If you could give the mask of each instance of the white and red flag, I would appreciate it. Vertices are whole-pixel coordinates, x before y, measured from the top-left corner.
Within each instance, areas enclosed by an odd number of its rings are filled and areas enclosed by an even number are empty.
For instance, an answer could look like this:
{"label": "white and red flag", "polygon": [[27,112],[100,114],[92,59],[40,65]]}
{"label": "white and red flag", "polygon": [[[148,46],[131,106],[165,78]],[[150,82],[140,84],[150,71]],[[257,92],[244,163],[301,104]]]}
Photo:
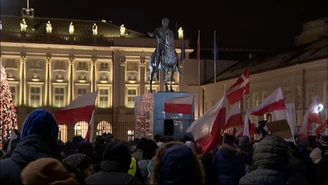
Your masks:
{"label": "white and red flag", "polygon": [[181,97],[173,98],[165,102],[164,107],[164,112],[170,113],[183,114],[191,114],[192,112],[192,106],[194,101],[194,97],[192,96],[183,96],[185,97]]}
{"label": "white and red flag", "polygon": [[226,113],[226,98],[224,95],[221,100],[209,111],[191,124],[191,125],[187,130],[187,132],[189,132],[193,134],[194,138],[195,138],[202,149],[202,153],[205,153],[217,147],[221,139],[223,130],[224,130]]}
{"label": "white and red flag", "polygon": [[226,120],[225,129],[231,128],[232,127],[241,126],[243,125],[243,121],[241,112],[239,106],[238,102],[237,104],[236,102],[230,109],[227,116]]}
{"label": "white and red flag", "polygon": [[254,124],[250,114],[249,112],[246,112],[243,131],[243,136],[247,136],[249,137],[253,135],[257,134],[257,130]]}
{"label": "white and red flag", "polygon": [[246,68],[246,69],[244,72],[231,87],[227,90],[226,94],[227,98],[228,99],[230,104],[234,104],[235,103],[242,100],[244,95],[247,94],[249,94],[249,68]]}
{"label": "white and red flag", "polygon": [[281,88],[278,88],[268,97],[259,105],[251,110],[250,113],[251,115],[260,116],[265,114],[266,113],[274,111],[286,109],[286,106],[283,94]]}
{"label": "white and red flag", "polygon": [[321,120],[318,108],[319,103],[318,100],[318,96],[314,97],[312,102],[308,108],[305,114],[303,119],[303,123],[302,124],[299,132],[300,138],[305,139],[307,139],[308,135],[309,129],[313,123],[316,123],[321,124]]}

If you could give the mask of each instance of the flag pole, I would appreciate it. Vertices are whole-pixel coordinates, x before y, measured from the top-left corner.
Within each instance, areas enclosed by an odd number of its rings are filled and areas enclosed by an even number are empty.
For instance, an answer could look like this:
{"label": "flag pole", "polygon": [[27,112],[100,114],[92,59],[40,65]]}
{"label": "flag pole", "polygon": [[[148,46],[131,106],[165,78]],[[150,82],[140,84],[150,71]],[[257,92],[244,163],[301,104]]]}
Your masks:
{"label": "flag pole", "polygon": [[214,48],[213,46],[214,54],[214,61],[213,59],[214,67],[214,83],[216,83],[217,72],[217,68],[216,64],[217,60],[216,62],[217,57],[217,53],[215,52],[217,52],[216,39],[216,30],[214,30]]}
{"label": "flag pole", "polygon": [[201,77],[200,70],[201,70],[200,67],[201,67],[200,62],[200,30],[198,30],[198,34],[197,49],[197,54],[198,70],[198,119],[200,116],[200,103],[201,105],[200,96],[201,98],[200,94],[201,90],[200,92],[200,80],[201,82],[200,77],[201,79],[200,75]]}

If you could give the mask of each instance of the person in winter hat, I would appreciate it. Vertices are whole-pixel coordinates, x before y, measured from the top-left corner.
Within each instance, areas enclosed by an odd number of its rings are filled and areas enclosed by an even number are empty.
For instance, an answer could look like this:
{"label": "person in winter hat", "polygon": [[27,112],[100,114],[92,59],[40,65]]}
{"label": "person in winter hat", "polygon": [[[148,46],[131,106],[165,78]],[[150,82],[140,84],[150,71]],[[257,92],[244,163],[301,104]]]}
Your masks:
{"label": "person in winter hat", "polygon": [[30,113],[27,117],[23,125],[21,135],[21,139],[12,153],[9,159],[0,160],[1,169],[7,169],[5,170],[1,170],[0,177],[0,182],[4,184],[21,184],[20,174],[22,170],[27,164],[40,158],[50,157],[60,159],[60,152],[59,148],[57,144],[58,136],[58,126],[56,120],[53,115],[45,110],[41,109],[37,109]]}
{"label": "person in winter hat", "polygon": [[324,154],[321,160],[320,161],[317,166],[316,173],[316,184],[328,185],[328,177],[327,173],[328,169],[328,136],[323,136],[322,139],[322,147],[324,151]]}
{"label": "person in winter hat", "polygon": [[158,150],[156,156],[154,160],[153,172],[151,175],[151,179],[150,183],[154,185],[169,185],[192,184],[196,184],[200,185],[204,184],[205,180],[205,174],[201,164],[194,152],[187,146],[180,142],[171,142],[164,144],[166,145]]}
{"label": "person in winter hat", "polygon": [[115,141],[108,143],[103,154],[103,160],[100,166],[101,170],[97,173],[90,176],[86,179],[86,184],[102,184],[106,185],[106,184],[110,185],[119,184],[127,184],[131,185],[142,184],[140,180],[128,174],[128,171],[130,167],[131,160],[131,156],[130,151],[128,147],[125,143],[118,141]]}
{"label": "person in winter hat", "polygon": [[43,185],[47,184],[54,185],[77,185],[78,183],[74,176],[74,175],[68,173],[68,172],[63,164],[59,161],[55,159],[51,158],[42,158],[28,164],[23,170],[21,174],[21,178],[24,185]]}
{"label": "person in winter hat", "polygon": [[67,165],[69,165],[78,168],[83,174],[85,178],[94,174],[95,172],[94,167],[92,163],[92,161],[87,155],[80,153],[75,153],[77,154],[73,154],[63,159],[63,163]]}

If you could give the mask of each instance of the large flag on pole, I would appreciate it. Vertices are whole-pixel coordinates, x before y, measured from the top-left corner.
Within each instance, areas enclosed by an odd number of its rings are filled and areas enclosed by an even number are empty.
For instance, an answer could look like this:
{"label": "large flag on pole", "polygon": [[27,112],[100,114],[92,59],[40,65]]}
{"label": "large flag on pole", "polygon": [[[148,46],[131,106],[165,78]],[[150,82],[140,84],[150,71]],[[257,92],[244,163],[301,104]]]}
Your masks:
{"label": "large flag on pole", "polygon": [[249,137],[253,135],[257,134],[257,131],[252,119],[250,113],[248,112],[246,112],[245,119],[244,123],[243,136],[247,136]]}
{"label": "large flag on pole", "polygon": [[55,113],[55,117],[57,121],[58,124],[74,124],[80,121],[84,121],[89,122],[93,112],[95,106],[95,102],[98,92],[99,91],[95,91],[91,93],[90,93],[80,96],[75,99],[67,106]]}
{"label": "large flag on pole", "polygon": [[283,110],[286,109],[286,106],[281,88],[278,88],[268,97],[259,105],[251,110],[250,113],[252,115],[260,116],[265,114],[266,113],[279,110]]}
{"label": "large flag on pole", "polygon": [[228,101],[229,99],[230,104],[233,104],[237,102],[242,100],[244,95],[247,94],[249,94],[249,68],[246,68],[246,69],[244,72],[231,87],[227,90],[226,94]]}
{"label": "large flag on pole", "polygon": [[170,113],[183,114],[191,114],[192,112],[192,106],[194,101],[194,97],[192,96],[183,96],[185,97],[181,97],[173,98],[165,102],[164,107],[164,112]]}
{"label": "large flag on pole", "polygon": [[93,109],[91,117],[89,121],[87,133],[85,139],[87,141],[92,142],[93,137],[94,125],[94,111]]}
{"label": "large flag on pole", "polygon": [[203,153],[205,153],[217,147],[221,139],[223,130],[224,130],[226,113],[226,98],[224,95],[221,100],[209,111],[191,124],[191,126],[186,131],[192,133],[194,137],[197,141],[199,144],[201,148]]}
{"label": "large flag on pole", "polygon": [[230,127],[242,126],[243,124],[242,115],[240,110],[239,105],[238,103],[235,103],[230,109],[227,116],[226,120],[225,129],[232,128]]}
{"label": "large flag on pole", "polygon": [[299,133],[300,134],[300,138],[305,139],[307,139],[308,135],[309,129],[313,123],[317,123],[320,124],[321,122],[320,116],[318,108],[319,103],[318,102],[318,96],[314,97],[312,102],[308,108],[304,116],[302,125],[301,126]]}

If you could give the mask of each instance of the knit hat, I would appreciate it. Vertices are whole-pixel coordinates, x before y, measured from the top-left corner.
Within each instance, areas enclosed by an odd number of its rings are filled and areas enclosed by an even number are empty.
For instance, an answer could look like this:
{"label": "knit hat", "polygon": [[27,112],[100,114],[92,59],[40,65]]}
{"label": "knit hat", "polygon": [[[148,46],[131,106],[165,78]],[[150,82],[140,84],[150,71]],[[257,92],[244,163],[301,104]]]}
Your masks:
{"label": "knit hat", "polygon": [[130,167],[131,159],[131,154],[129,149],[127,145],[124,143],[120,141],[114,141],[107,144],[107,145],[104,151],[103,156],[103,161],[115,161],[119,163],[120,165],[121,171],[125,171],[125,169],[127,173]]}
{"label": "knit hat", "polygon": [[86,169],[92,164],[91,159],[86,155],[81,153],[78,153],[70,155],[69,156],[63,159],[63,163],[77,168],[82,172]]}
{"label": "knit hat", "polygon": [[311,152],[310,157],[315,164],[318,164],[320,161],[322,157],[322,150],[320,148],[316,148]]}
{"label": "knit hat", "polygon": [[59,161],[55,159],[51,158],[41,158],[37,160],[32,162],[31,162],[25,167],[21,173],[21,178],[24,185],[36,184],[41,185],[41,184],[62,185],[70,184],[74,185],[79,183],[72,177],[72,176],[68,174],[68,172],[63,164]]}
{"label": "knit hat", "polygon": [[37,109],[30,113],[27,117],[25,121],[22,129],[21,138],[22,139],[28,136],[33,135],[38,135],[43,137],[52,139],[53,141],[57,141],[58,139],[58,131],[59,131],[57,122],[53,115],[45,110],[41,109]]}

